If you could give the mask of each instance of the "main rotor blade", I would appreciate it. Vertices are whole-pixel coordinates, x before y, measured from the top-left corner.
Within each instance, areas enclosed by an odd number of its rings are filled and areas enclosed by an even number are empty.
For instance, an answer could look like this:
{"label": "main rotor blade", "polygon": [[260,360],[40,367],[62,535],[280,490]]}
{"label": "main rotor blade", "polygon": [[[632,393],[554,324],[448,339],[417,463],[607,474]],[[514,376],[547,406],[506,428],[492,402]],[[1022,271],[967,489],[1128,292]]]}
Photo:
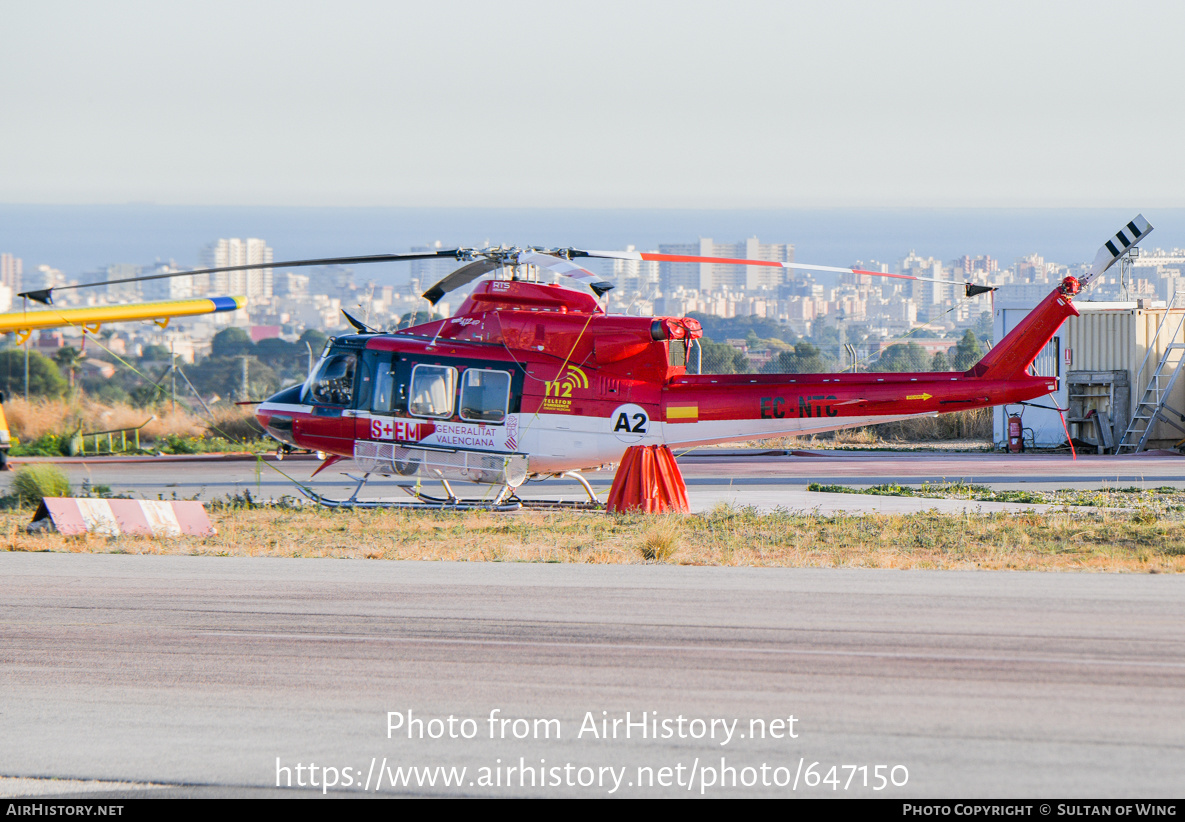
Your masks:
{"label": "main rotor blade", "polygon": [[447,275],[421,295],[434,305],[446,294],[471,282],[487,273],[505,265],[502,261],[493,259],[481,258],[459,268]]}
{"label": "main rotor blade", "polygon": [[967,296],[997,289],[992,287],[922,276],[848,268],[742,258],[729,258],[666,254],[650,252],[606,251],[586,251],[571,249],[571,257],[609,258],[636,261],[647,261],[720,264],[776,267],[797,270],[821,271],[883,277],[899,279],[934,282],[952,286],[964,286]]}
{"label": "main rotor blade", "polygon": [[185,276],[250,270],[327,265],[362,264],[387,262],[408,261],[446,257],[457,258],[461,252],[460,248],[428,252],[417,252],[311,259],[265,263],[255,263],[242,265],[173,272],[62,286],[19,293],[17,296],[23,296],[47,304],[51,304],[53,291],[157,280]]}

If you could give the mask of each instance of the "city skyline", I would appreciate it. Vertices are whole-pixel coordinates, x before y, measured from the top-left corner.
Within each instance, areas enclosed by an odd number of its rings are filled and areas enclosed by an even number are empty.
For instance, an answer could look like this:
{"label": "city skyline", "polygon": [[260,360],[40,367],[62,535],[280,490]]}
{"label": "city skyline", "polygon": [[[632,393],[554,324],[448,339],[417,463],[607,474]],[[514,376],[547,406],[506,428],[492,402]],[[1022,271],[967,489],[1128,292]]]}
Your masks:
{"label": "city skyline", "polygon": [[[1098,237],[1138,212],[1130,209],[827,209],[774,210],[397,209],[122,206],[0,206],[0,251],[22,258],[28,271],[44,263],[75,277],[121,263],[150,264],[155,261],[193,267],[201,263],[206,246],[217,237],[266,237],[279,260],[407,251],[439,241],[446,247],[506,244],[617,249],[646,248],[709,237],[728,242],[756,235],[771,241],[793,243],[798,262],[847,267],[857,260],[898,260],[912,251],[945,260],[986,254],[1006,262],[1034,253],[1069,263],[1089,260],[1098,246]],[[1185,209],[1150,209],[1143,212],[1157,228],[1157,244],[1165,248],[1185,247]],[[372,266],[375,275],[407,279],[408,265]]]}
{"label": "city skyline", "polygon": [[[958,333],[978,324],[981,308],[962,298],[962,289],[950,287],[966,281],[996,285],[1005,301],[1040,299],[1049,286],[1067,276],[1081,276],[1086,268],[1029,254],[1003,266],[988,254],[945,260],[912,252],[890,263],[872,260],[857,265],[866,270],[920,275],[924,279],[907,281],[857,274],[819,275],[799,269],[665,262],[632,263],[617,259],[609,263],[617,288],[606,294],[604,307],[608,312],[663,316],[707,315],[723,318],[755,317],[772,321],[794,335],[810,339],[820,328],[843,322],[871,345],[922,325],[943,333]],[[281,266],[226,275],[209,274],[121,284],[112,289],[69,290],[57,294],[60,305],[94,305],[151,298],[202,296],[232,293],[249,298],[236,316],[180,322],[170,338],[174,343],[179,332],[191,350],[227,324],[251,329],[252,337],[297,336],[305,329],[340,328],[342,308],[360,309],[382,327],[389,327],[393,319],[427,309],[419,293],[456,266],[456,261],[437,260],[431,266],[413,265],[408,288],[381,285],[345,265],[287,271]],[[1103,277],[1092,291],[1093,299],[1171,299],[1185,288],[1185,251],[1148,248],[1119,276]],[[752,235],[741,242],[720,242],[700,237],[697,243],[658,244],[659,253],[757,259],[792,264],[796,252],[793,244],[764,242]],[[268,263],[275,258],[266,238],[221,238],[205,244],[201,267]],[[4,269],[12,281],[1,287],[0,300],[6,308],[14,289],[60,286],[78,282],[43,264],[21,281],[22,259],[3,254]],[[106,280],[121,281],[150,269],[153,274],[184,271],[184,266],[157,264],[155,269],[127,262],[106,267]],[[926,278],[948,281],[952,286],[940,286]],[[749,277],[749,270],[761,271],[761,278]],[[447,317],[448,304],[435,306]],[[463,289],[451,296],[463,299]]]}

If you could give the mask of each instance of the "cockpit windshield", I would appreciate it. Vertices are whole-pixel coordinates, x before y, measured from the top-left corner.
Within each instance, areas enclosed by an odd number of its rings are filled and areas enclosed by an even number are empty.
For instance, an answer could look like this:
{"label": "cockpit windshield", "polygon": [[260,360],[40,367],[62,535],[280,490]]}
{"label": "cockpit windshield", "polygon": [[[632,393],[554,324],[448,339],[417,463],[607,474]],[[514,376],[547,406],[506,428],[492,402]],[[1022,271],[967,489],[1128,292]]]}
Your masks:
{"label": "cockpit windshield", "polygon": [[307,383],[304,401],[320,405],[349,406],[353,399],[358,358],[356,352],[339,352],[326,355]]}

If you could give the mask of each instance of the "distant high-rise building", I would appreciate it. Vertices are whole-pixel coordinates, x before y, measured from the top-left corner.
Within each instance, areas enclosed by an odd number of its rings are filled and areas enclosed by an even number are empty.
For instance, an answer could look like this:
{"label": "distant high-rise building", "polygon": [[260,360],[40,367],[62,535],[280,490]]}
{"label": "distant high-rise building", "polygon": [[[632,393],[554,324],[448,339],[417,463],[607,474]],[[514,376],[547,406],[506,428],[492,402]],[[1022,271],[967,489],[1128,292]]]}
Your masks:
{"label": "distant high-rise building", "polygon": [[[442,257],[434,259],[417,260],[410,262],[408,269],[409,280],[418,281],[424,290],[430,287],[462,264],[453,257]],[[427,253],[445,249],[441,241],[437,241],[429,245],[411,247],[410,251],[414,253]]]}
{"label": "distant high-rise building", "polygon": [[38,266],[36,272],[31,272],[24,285],[28,289],[54,288],[66,284],[65,274],[60,270],[44,264]]}
{"label": "distant high-rise building", "polygon": [[308,274],[292,272],[280,272],[275,277],[275,294],[279,296],[296,297],[309,295],[310,279]]}
{"label": "distant high-rise building", "polygon": [[[664,292],[680,287],[708,292],[721,288],[755,290],[765,288],[775,288],[787,280],[787,269],[779,267],[732,265],[716,263],[693,263],[665,262],[660,264],[659,277]],[[659,245],[659,252],[666,254],[761,260],[776,262],[794,262],[794,248],[793,244],[763,244],[754,237],[738,243],[715,243],[711,238],[701,238],[697,244]]]}
{"label": "distant high-rise building", "polygon": [[[114,302],[121,302],[139,299],[140,295],[139,283],[118,283],[114,285],[108,286],[107,295],[108,299]],[[109,282],[134,278],[140,276],[143,267],[133,264],[115,264],[107,266],[106,279]]]}
{"label": "distant high-rise building", "polygon": [[930,257],[921,257],[911,250],[910,254],[900,261],[899,269],[902,273],[931,279],[911,281],[911,297],[923,311],[928,310],[924,307],[940,304],[949,299],[953,293],[950,286],[930,281],[951,279],[938,259]]}
{"label": "distant high-rise building", "polygon": [[[144,281],[141,285],[141,293],[145,299],[154,300],[185,299],[193,297],[198,284],[194,281],[202,278],[189,276],[165,277],[160,279]],[[178,272],[182,269],[172,260],[165,262],[159,260],[151,266],[143,269],[142,276],[160,275]],[[205,275],[200,293],[204,293],[208,288],[209,276]]]}
{"label": "distant high-rise building", "polygon": [[[660,286],[665,297],[680,288],[690,290],[711,289],[705,285],[710,281],[710,266],[703,264],[664,261],[660,263],[659,272]],[[695,244],[659,244],[659,253],[669,255],[692,256],[711,256],[705,249],[712,249],[711,240],[701,240]]]}
{"label": "distant high-rise building", "polygon": [[1048,267],[1043,257],[1036,253],[1017,259],[1014,268],[1018,282],[1024,282],[1043,283],[1047,281]]}
{"label": "distant high-rise building", "polygon": [[998,261],[991,257],[986,255],[981,255],[973,258],[965,255],[959,260],[955,262],[953,267],[960,268],[965,276],[969,276],[976,273],[982,273],[989,274],[998,272]]}
{"label": "distant high-rise building", "polygon": [[[274,251],[264,240],[256,238],[241,239],[240,238],[218,239],[203,251],[203,266],[210,268],[230,267],[254,264],[268,264],[274,262]],[[215,294],[223,296],[246,296],[249,300],[272,298],[274,291],[274,279],[272,269],[262,268],[214,274],[210,279],[210,288]]]}
{"label": "distant high-rise building", "polygon": [[[650,261],[614,259],[612,263],[612,280],[616,285],[617,290],[624,294],[649,294],[659,282],[660,263]],[[634,245],[628,245],[625,251],[636,251]]]}
{"label": "distant high-rise building", "polygon": [[21,290],[22,274],[22,260],[8,253],[0,253],[0,284],[11,288],[14,292]]}

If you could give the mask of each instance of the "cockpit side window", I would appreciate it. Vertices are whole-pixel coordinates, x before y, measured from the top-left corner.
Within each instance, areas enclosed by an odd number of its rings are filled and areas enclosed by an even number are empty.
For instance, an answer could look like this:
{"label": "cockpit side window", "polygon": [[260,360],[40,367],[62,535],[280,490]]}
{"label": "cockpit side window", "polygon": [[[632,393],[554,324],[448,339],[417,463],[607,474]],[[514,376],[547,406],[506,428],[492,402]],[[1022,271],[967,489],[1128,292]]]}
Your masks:
{"label": "cockpit side window", "polygon": [[457,369],[447,366],[418,364],[412,369],[410,399],[407,412],[413,416],[436,418],[447,418],[452,416],[457,377]]}
{"label": "cockpit side window", "polygon": [[357,371],[357,353],[343,352],[328,355],[321,363],[309,383],[309,398],[312,403],[322,405],[348,406],[352,403],[355,387],[355,378]]}
{"label": "cockpit side window", "polygon": [[462,378],[460,416],[462,420],[489,423],[503,423],[506,417],[511,380],[509,372],[504,371],[469,368],[465,371]]}

